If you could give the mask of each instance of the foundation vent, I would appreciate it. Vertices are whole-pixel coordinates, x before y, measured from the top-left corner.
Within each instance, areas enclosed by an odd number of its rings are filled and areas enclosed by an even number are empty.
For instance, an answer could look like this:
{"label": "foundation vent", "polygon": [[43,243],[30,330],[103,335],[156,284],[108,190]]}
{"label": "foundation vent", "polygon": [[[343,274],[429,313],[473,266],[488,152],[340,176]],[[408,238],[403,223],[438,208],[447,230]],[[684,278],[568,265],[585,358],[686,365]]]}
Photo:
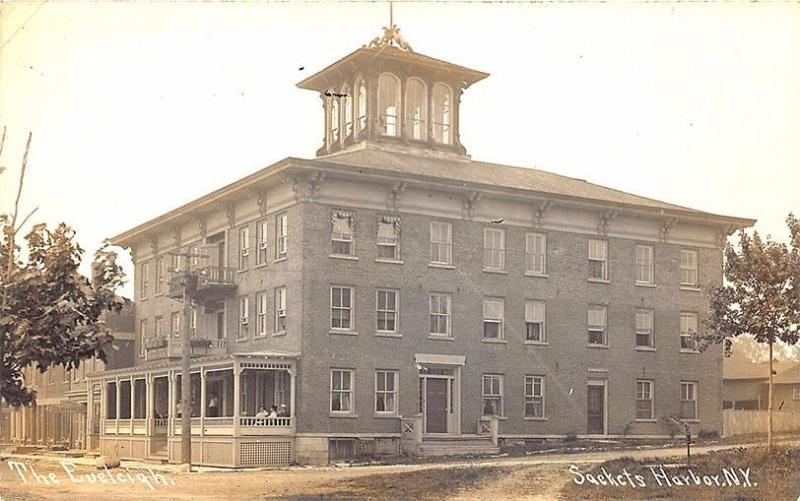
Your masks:
{"label": "foundation vent", "polygon": [[287,465],[291,463],[292,457],[292,446],[291,442],[276,442],[246,442],[240,444],[240,465],[245,466],[263,465],[272,466]]}

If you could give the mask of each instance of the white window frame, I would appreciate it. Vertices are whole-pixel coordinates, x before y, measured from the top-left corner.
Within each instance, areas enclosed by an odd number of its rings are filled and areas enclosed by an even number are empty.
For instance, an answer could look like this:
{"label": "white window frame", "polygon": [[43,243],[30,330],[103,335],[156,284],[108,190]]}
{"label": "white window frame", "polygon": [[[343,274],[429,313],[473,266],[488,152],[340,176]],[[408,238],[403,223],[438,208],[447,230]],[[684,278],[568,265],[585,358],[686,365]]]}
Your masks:
{"label": "white window frame", "polygon": [[176,338],[181,337],[181,325],[182,317],[181,312],[172,312],[170,319],[170,333],[171,337]]}
{"label": "white window frame", "polygon": [[[587,313],[587,329],[589,336],[587,343],[590,346],[601,346],[606,347],[609,345],[608,336],[608,311],[607,306],[594,304],[589,306]],[[595,343],[591,342],[591,332],[601,332],[603,343]],[[592,312],[600,312],[602,316],[602,323],[592,322]]]}
{"label": "white window frame", "polygon": [[505,229],[499,228],[484,228],[484,271],[505,271],[505,258],[506,236]]}
{"label": "white window frame", "polygon": [[[376,332],[383,334],[397,334],[399,331],[399,291],[395,289],[376,289]],[[380,329],[380,318],[381,312],[388,316],[394,314],[394,329]],[[387,299],[391,295],[394,299],[394,304],[390,306],[387,300],[382,310],[380,306],[380,300],[382,293]]]}
{"label": "white window frame", "polygon": [[692,249],[682,248],[680,251],[680,286],[685,287],[694,288],[698,287],[699,281],[699,251],[696,249]]}
{"label": "white window frame", "polygon": [[[655,348],[654,327],[654,309],[638,308],[635,312],[635,348]],[[648,344],[639,344],[639,336],[648,336]]]}
{"label": "white window frame", "polygon": [[245,340],[249,338],[250,296],[239,296],[239,318],[237,334],[237,341]]}
{"label": "white window frame", "polygon": [[[482,335],[482,340],[502,340],[505,338],[504,327],[505,305],[504,298],[498,297],[484,297],[483,302],[483,312]],[[500,314],[499,318],[490,316],[487,315],[487,306],[492,303],[499,303],[500,307]],[[486,336],[486,329],[487,323],[498,324],[498,337],[490,337]]]}
{"label": "white window frame", "polygon": [[[377,259],[384,261],[400,261],[400,222],[399,218],[391,216],[383,216],[378,218],[377,225],[376,246],[377,244]],[[381,229],[382,225],[391,225],[393,237],[381,236]],[[392,249],[392,256],[388,257],[381,255],[382,249]]]}
{"label": "white window frame", "polygon": [[[636,401],[635,410],[635,421],[653,421],[655,416],[654,407],[655,398],[654,397],[654,380],[650,379],[636,379],[635,392]],[[647,401],[649,400],[650,405],[649,412],[649,416],[645,417],[640,417],[639,412],[639,402]],[[644,391],[645,387],[647,391]]]}
{"label": "white window frame", "polygon": [[[684,352],[695,353],[699,351],[698,346],[698,341],[695,336],[699,333],[699,317],[697,312],[680,311],[680,351]],[[692,331],[692,325],[694,328]]]}
{"label": "white window frame", "polygon": [[288,215],[285,211],[276,215],[276,240],[275,253],[276,260],[287,258],[288,248]]}
{"label": "white window frame", "polygon": [[[525,375],[524,382],[524,400],[523,411],[525,419],[546,419],[545,394],[545,375]],[[535,410],[535,404],[537,401],[541,402],[541,411],[540,415],[536,415],[536,413],[528,414],[528,407],[529,403]],[[537,380],[539,389],[538,393],[536,392]]]}
{"label": "white window frame", "polygon": [[[452,295],[447,293],[435,292],[431,292],[429,295],[429,331],[429,335],[435,337],[450,338],[452,335]],[[435,315],[437,319],[436,326],[440,325],[438,319],[443,318],[445,319],[445,332],[432,332],[431,325],[431,321]],[[441,299],[444,299],[444,304],[447,311],[443,313],[439,310],[442,303]],[[436,305],[436,309],[434,312],[434,303]]]}
{"label": "white window frame", "polygon": [[257,266],[266,264],[268,257],[268,220],[266,219],[260,219],[256,224],[257,241],[256,256],[256,264]]}
{"label": "white window frame", "polygon": [[[379,415],[397,415],[399,407],[398,370],[382,369],[375,370],[375,385],[374,412]],[[393,396],[392,397],[393,408],[388,410],[379,410],[378,405],[381,396],[385,397],[389,395]],[[387,389],[388,376],[391,376],[392,386],[392,390]],[[382,380],[384,389],[380,389],[380,383]],[[384,400],[384,408],[385,404],[386,400]]]}
{"label": "white window frame", "polygon": [[525,249],[526,257],[526,274],[537,276],[547,276],[547,237],[546,233],[530,232],[526,234],[526,245]]}
{"label": "white window frame", "polygon": [[[331,368],[331,374],[330,381],[329,410],[332,415],[353,415],[355,412],[355,372],[353,369],[337,368]],[[335,393],[348,396],[349,408],[345,410],[341,409],[335,410],[333,406]],[[341,384],[341,389],[335,389],[335,383],[337,374],[341,376],[339,380]],[[345,380],[349,388],[345,389]],[[343,378],[346,373],[347,379]],[[340,398],[340,403],[343,401]]]}
{"label": "white window frame", "polygon": [[140,319],[139,324],[139,341],[140,339],[139,348],[139,357],[144,357],[146,353],[145,344],[147,337],[147,319]]}
{"label": "white window frame", "polygon": [[154,337],[157,339],[162,338],[164,337],[163,332],[163,316],[159,315],[155,317],[154,326],[155,326],[154,331]]}
{"label": "white window frame", "polygon": [[[482,374],[482,390],[481,413],[484,418],[493,416],[484,413],[486,406],[487,399],[498,400],[499,402],[499,411],[496,415],[499,417],[504,417],[504,400],[503,396],[504,390],[504,377],[502,374],[490,373]],[[497,392],[495,392],[494,384],[490,382],[490,393],[487,393],[486,388],[487,390],[486,384],[487,380],[497,382]]]}
{"label": "white window frame", "polygon": [[238,266],[240,271],[245,270],[249,268],[250,246],[250,230],[249,226],[244,226],[239,228],[239,261]]}
{"label": "white window frame", "polygon": [[[351,286],[341,285],[332,285],[330,289],[330,326],[331,330],[335,331],[350,332],[354,331],[355,323],[354,312],[355,314],[355,288]],[[349,307],[346,307],[341,304],[336,306],[334,303],[334,289],[348,290],[349,294]],[[349,311],[349,324],[346,328],[341,326],[337,327],[334,326],[334,311],[345,311],[345,310]],[[344,297],[341,293],[340,297]]]}
{"label": "white window frame", "polygon": [[284,286],[275,287],[275,316],[274,331],[276,334],[285,333],[287,329],[287,288]]}
{"label": "white window frame", "polygon": [[[452,223],[441,221],[430,221],[430,263],[435,265],[446,266],[451,266],[453,261],[452,256]],[[440,255],[444,252],[444,256]]]}
{"label": "white window frame", "polygon": [[[599,239],[589,239],[588,244],[589,280],[608,281],[608,241]],[[592,265],[593,262],[597,262],[601,263],[601,276],[599,277],[593,276]]]}
{"label": "white window frame", "polygon": [[144,300],[148,298],[149,280],[149,263],[143,263],[140,268],[140,286],[139,295],[140,299]]}
{"label": "white window frame", "polygon": [[[688,421],[695,421],[699,420],[699,416],[698,393],[699,385],[697,381],[689,381],[683,380],[681,383],[681,417]],[[684,404],[688,402],[693,402],[693,416],[685,416],[683,411],[684,409]],[[686,388],[692,388],[692,398],[688,398]]]}
{"label": "white window frame", "polygon": [[155,281],[155,294],[158,295],[163,293],[164,281],[164,262],[163,255],[155,259],[155,274],[156,272]]}
{"label": "white window frame", "polygon": [[[525,343],[544,344],[547,342],[546,331],[546,302],[542,300],[525,300],[525,320],[524,339]],[[539,339],[529,339],[528,332],[529,324],[540,324],[539,329]]]}
{"label": "white window frame", "polygon": [[[331,221],[331,255],[338,256],[355,256],[355,214],[350,211],[341,211],[337,210],[332,212]],[[337,221],[344,221],[347,227],[347,231],[337,231]],[[348,252],[338,252],[337,246],[347,245]]]}
{"label": "white window frame", "polygon": [[637,284],[646,285],[654,285],[654,246],[651,245],[637,244],[635,248],[636,282]]}
{"label": "white window frame", "polygon": [[256,331],[254,337],[262,337],[266,336],[267,332],[268,302],[268,295],[266,291],[261,291],[256,293],[255,299],[257,308],[256,315]]}
{"label": "white window frame", "polygon": [[190,311],[189,320],[189,328],[190,338],[196,337],[197,333],[197,311],[196,307],[191,307]]}

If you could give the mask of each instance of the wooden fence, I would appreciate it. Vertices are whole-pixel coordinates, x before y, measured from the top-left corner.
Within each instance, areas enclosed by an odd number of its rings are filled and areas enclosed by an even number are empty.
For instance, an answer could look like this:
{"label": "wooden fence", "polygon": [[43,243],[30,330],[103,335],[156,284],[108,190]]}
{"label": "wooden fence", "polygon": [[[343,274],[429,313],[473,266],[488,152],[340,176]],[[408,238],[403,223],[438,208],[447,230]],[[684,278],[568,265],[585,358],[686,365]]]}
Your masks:
{"label": "wooden fence", "polygon": [[[728,437],[740,435],[761,434],[767,434],[768,418],[768,410],[737,410],[727,409],[723,411],[723,436]],[[773,433],[783,433],[800,432],[800,412],[782,411],[773,411]]]}

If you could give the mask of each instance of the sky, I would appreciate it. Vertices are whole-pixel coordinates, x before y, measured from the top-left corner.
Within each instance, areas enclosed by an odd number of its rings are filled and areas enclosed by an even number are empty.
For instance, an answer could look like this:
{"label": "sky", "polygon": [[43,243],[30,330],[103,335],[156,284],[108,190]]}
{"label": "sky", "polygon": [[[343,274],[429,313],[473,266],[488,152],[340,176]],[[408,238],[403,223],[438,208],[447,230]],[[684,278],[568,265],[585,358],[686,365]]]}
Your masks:
{"label": "sky", "polygon": [[[800,212],[800,3],[394,3],[394,19],[415,51],[492,74],[464,92],[461,111],[461,138],[473,159],[538,168],[713,213],[758,219],[755,229],[783,241],[789,236],[784,221],[789,211]],[[31,130],[33,138],[22,204],[23,212],[39,207],[32,222],[69,222],[89,255],[103,240],[291,155],[312,159],[323,138],[323,114],[317,94],[295,88],[296,83],[380,35],[389,18],[387,3],[12,2],[0,5],[0,125],[8,129],[0,164],[8,168],[0,178],[0,213],[11,206],[26,136]],[[127,273],[132,276],[129,257],[123,258]]]}

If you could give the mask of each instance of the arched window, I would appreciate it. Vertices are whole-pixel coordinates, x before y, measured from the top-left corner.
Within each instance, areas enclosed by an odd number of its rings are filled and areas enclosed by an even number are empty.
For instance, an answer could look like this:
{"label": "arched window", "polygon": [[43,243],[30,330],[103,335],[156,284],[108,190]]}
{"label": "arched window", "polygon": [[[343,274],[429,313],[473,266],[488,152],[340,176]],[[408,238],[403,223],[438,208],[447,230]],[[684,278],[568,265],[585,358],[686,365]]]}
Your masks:
{"label": "arched window", "polygon": [[441,83],[436,83],[433,88],[433,136],[435,141],[442,144],[451,144],[452,140],[452,132],[451,128],[452,116],[452,93],[449,87]]}
{"label": "arched window", "polygon": [[364,79],[360,79],[356,85],[357,95],[356,105],[357,129],[358,132],[365,130],[367,121],[367,88]]}
{"label": "arched window", "polygon": [[427,95],[425,83],[421,80],[417,78],[412,78],[408,80],[406,90],[405,113],[408,129],[407,135],[412,139],[425,141],[427,138],[427,120]]}
{"label": "arched window", "polygon": [[379,76],[378,96],[379,126],[382,134],[390,136],[397,136],[399,133],[399,123],[400,81],[395,75],[388,73],[384,73]]}
{"label": "arched window", "polygon": [[329,91],[330,129],[331,143],[335,143],[339,140],[340,124],[340,111],[339,98],[335,96],[333,91]]}
{"label": "arched window", "polygon": [[344,86],[341,93],[344,97],[342,98],[343,102],[343,116],[344,114],[343,133],[343,137],[350,137],[353,132],[353,111],[352,104],[353,102],[349,87]]}

